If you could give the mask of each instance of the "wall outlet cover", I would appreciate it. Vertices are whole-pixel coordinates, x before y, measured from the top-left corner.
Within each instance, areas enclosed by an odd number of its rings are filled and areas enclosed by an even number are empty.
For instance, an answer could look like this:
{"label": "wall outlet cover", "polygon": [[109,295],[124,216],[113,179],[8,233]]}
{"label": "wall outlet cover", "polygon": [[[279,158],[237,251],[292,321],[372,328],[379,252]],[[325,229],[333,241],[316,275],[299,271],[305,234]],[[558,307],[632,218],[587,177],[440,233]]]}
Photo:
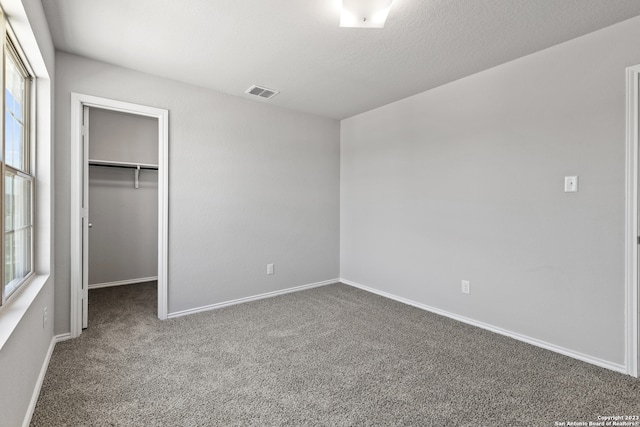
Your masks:
{"label": "wall outlet cover", "polygon": [[464,280],[462,280],[462,292],[466,294],[470,294],[470,281]]}

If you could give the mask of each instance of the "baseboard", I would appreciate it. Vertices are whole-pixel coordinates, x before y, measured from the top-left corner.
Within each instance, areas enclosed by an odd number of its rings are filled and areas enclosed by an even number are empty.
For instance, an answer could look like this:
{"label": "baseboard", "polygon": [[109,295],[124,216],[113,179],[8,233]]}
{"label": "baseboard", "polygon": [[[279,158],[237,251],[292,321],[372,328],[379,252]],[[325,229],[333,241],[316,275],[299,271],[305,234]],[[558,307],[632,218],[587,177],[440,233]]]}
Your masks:
{"label": "baseboard", "polygon": [[627,374],[627,369],[625,365],[616,364],[611,362],[571,350],[530,337],[495,326],[430,306],[405,298],[401,297],[382,291],[345,279],[340,278],[340,282],[353,287],[372,293],[409,305],[440,315],[508,337],[548,350],[579,360],[601,367],[625,374]]}
{"label": "baseboard", "polygon": [[336,283],[338,283],[340,279],[332,279],[324,281],[285,289],[233,300],[194,308],[171,313],[168,316],[168,318],[174,318],[197,313],[221,308],[239,304],[282,295],[289,293],[295,292]]}
{"label": "baseboard", "polygon": [[[46,355],[35,385],[34,389],[23,424],[23,427],[29,427],[39,396],[50,361],[56,343],[71,338],[69,333],[52,337],[49,348]],[[64,338],[65,335],[69,337]]]}
{"label": "baseboard", "polygon": [[55,342],[57,343],[65,341],[71,339],[71,334],[69,333],[64,333],[66,334],[62,334],[54,336]]}
{"label": "baseboard", "polygon": [[150,277],[134,279],[125,280],[110,282],[91,284],[88,285],[88,289],[95,289],[100,288],[117,286],[134,284],[148,282],[153,281],[157,281],[159,277],[155,276],[154,277]]}

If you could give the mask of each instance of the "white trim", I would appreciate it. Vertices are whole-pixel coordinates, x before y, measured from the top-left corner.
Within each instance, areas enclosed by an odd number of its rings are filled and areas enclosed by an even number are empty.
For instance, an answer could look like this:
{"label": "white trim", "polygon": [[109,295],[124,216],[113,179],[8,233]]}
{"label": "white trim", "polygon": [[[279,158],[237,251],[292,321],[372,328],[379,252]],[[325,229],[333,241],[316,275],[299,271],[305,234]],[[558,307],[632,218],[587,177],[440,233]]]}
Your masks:
{"label": "white trim", "polygon": [[[71,296],[70,309],[70,336],[75,337],[80,336],[82,329],[81,317],[82,281],[82,242],[81,238],[82,234],[81,225],[82,214],[81,210],[82,178],[80,165],[82,164],[82,105],[77,96],[72,93],[71,110],[71,192],[70,232],[71,236],[70,245],[71,254],[70,267],[70,292]],[[79,108],[80,112],[75,110]],[[80,128],[80,134],[77,133]]]}
{"label": "white trim", "polygon": [[62,334],[54,336],[56,343],[62,342],[71,339],[71,334],[69,333],[64,333],[66,334]]}
{"label": "white trim", "polygon": [[626,373],[626,367],[624,366],[577,352],[520,334],[492,325],[452,313],[411,300],[382,291],[348,280],[340,278],[340,282],[353,287],[369,292],[409,305],[440,315],[505,336],[576,359],[598,366],[622,373]]}
{"label": "white trim", "polygon": [[142,278],[132,279],[117,281],[92,284],[88,284],[88,289],[96,289],[101,288],[118,286],[134,284],[156,281],[159,278],[156,276],[150,277]]}
{"label": "white trim", "polygon": [[158,318],[166,320],[168,309],[168,174],[168,110],[88,95],[72,92],[71,97],[71,259],[71,306],[70,310],[71,320],[70,331],[73,338],[78,337],[82,331],[82,318],[81,314],[82,294],[82,279],[81,268],[82,254],[81,227],[82,209],[80,196],[82,192],[82,115],[84,106],[93,107],[157,118],[158,122],[158,218]]}
{"label": "white trim", "polygon": [[168,318],[168,256],[169,202],[169,123],[168,110],[161,110],[161,117],[158,117],[159,127],[159,138],[158,163],[159,167],[158,178],[158,212],[159,216],[158,221],[158,277],[157,291],[158,297],[158,318],[164,320]]}
{"label": "white trim", "polygon": [[212,310],[239,304],[277,296],[309,289],[326,285],[338,283],[340,279],[333,279],[314,283],[285,289],[237,299],[219,303],[199,307],[175,312],[169,314],[167,318],[174,318]]}
{"label": "white trim", "polygon": [[638,261],[638,180],[639,112],[640,102],[639,93],[640,65],[627,68],[626,78],[627,88],[627,114],[625,187],[626,192],[625,209],[625,357],[626,373],[638,378],[640,361],[639,316],[640,304],[639,300]]}

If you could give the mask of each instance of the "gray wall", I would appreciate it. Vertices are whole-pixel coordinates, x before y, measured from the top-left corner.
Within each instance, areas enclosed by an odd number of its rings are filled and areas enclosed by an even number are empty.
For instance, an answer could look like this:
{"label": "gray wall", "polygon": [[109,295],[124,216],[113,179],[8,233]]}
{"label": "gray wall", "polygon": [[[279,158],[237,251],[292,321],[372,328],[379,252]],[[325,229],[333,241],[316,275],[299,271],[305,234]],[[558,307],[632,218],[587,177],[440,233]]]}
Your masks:
{"label": "gray wall", "polygon": [[[21,319],[6,343],[0,348],[0,379],[1,377],[0,424],[8,426],[22,425],[42,367],[53,338],[54,287],[53,266],[53,152],[52,147],[53,125],[53,112],[52,108],[54,71],[54,49],[40,0],[0,0],[1,4],[26,52],[38,78],[35,83],[38,97],[36,166],[37,182],[36,204],[37,210],[35,227],[36,235],[35,261],[36,273],[46,279],[43,286],[29,305],[23,297],[31,293],[29,288],[14,297],[13,302],[0,309],[0,315],[10,312],[23,314]],[[48,307],[49,323],[43,326],[43,308]]]}
{"label": "gray wall", "polygon": [[[640,17],[343,121],[341,125],[341,277],[354,282],[616,364],[624,364],[624,271],[625,67],[640,64]],[[580,175],[580,192],[563,193],[563,176]],[[471,281],[471,295],[461,294],[462,279]]]}
{"label": "gray wall", "polygon": [[[89,215],[92,225],[89,235],[89,285],[101,284],[153,277],[157,276],[158,196],[158,172],[151,170],[141,170],[139,178],[139,189],[134,188],[134,170],[99,166],[91,166],[89,170]],[[89,159],[158,164],[158,119],[94,108],[90,108],[89,125]]]}
{"label": "gray wall", "polygon": [[156,118],[96,108],[89,108],[89,128],[90,132],[89,153],[89,159],[107,160],[129,162],[133,161],[150,164],[158,164],[158,122]]}
{"label": "gray wall", "polygon": [[[76,92],[169,109],[169,313],[335,278],[339,270],[339,122],[275,107],[86,59],[57,51],[56,62],[56,189],[56,332],[60,333],[69,331],[69,254],[70,158],[70,92]],[[276,275],[266,275],[266,263],[276,263]]]}
{"label": "gray wall", "polygon": [[89,284],[94,285],[154,277],[158,275],[158,239],[158,171],[144,170],[140,172],[139,189],[134,189],[134,170],[126,169],[91,166],[89,173],[89,217],[93,226],[89,232]]}
{"label": "gray wall", "polygon": [[[2,376],[0,408],[2,415],[0,419],[0,426],[5,427],[22,426],[37,384],[38,379],[53,338],[53,324],[51,320],[53,308],[54,289],[53,280],[49,281],[33,301],[7,343],[0,351],[0,372]],[[43,307],[48,307],[50,319],[47,327],[43,328]]]}

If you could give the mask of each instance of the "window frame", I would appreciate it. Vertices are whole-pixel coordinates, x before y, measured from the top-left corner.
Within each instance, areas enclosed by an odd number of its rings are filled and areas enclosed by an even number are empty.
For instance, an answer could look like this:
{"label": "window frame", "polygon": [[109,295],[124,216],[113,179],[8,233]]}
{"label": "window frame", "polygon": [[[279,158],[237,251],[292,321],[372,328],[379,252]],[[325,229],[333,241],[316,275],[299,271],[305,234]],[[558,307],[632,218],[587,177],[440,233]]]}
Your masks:
{"label": "window frame", "polygon": [[[36,237],[35,233],[36,209],[35,205],[36,195],[35,133],[34,128],[35,85],[33,83],[34,74],[11,28],[7,25],[3,36],[1,59],[2,91],[1,100],[2,108],[0,146],[0,171],[1,175],[0,184],[1,195],[0,208],[1,213],[0,224],[2,231],[2,242],[0,242],[0,274],[1,280],[0,306],[4,305],[26,285],[35,275],[35,247]],[[30,229],[29,265],[30,269],[16,284],[14,280],[6,284],[6,238],[8,234],[6,227],[6,178],[8,174],[30,181],[29,224],[24,229]],[[20,169],[7,164],[5,135],[6,129],[5,117],[6,111],[6,65],[7,57],[10,57],[24,81],[22,110],[23,118],[23,144],[22,163],[25,169]],[[7,293],[7,289],[12,282],[11,290]],[[16,230],[10,230],[15,234]]]}

